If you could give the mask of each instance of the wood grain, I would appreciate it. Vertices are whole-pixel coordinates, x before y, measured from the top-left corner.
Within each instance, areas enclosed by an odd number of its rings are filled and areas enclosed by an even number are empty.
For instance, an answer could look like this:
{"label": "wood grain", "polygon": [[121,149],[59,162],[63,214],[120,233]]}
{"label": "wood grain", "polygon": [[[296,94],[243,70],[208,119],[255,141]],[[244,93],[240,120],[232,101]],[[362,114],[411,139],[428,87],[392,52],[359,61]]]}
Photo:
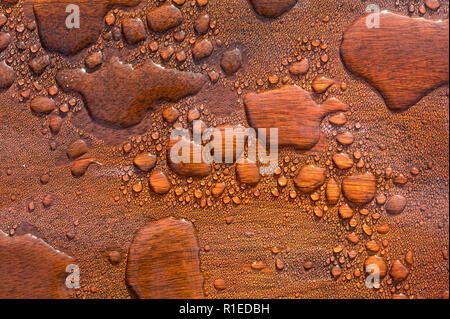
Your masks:
{"label": "wood grain", "polygon": [[333,98],[326,101],[321,105],[316,104],[309,93],[301,88],[296,86],[285,86],[285,87],[261,93],[249,93],[244,98],[244,103],[246,108],[247,118],[250,126],[256,129],[261,128],[278,128],[278,141],[280,146],[293,146],[301,150],[308,150],[312,148],[319,142],[320,136],[320,125],[323,118],[330,113],[347,110],[348,106]]}
{"label": "wood grain", "polygon": [[449,21],[434,21],[421,18],[411,18],[384,11],[380,15],[380,27],[369,29],[366,24],[366,16],[356,20],[344,33],[341,48],[342,60],[350,71],[368,82],[382,95],[388,107],[393,110],[404,110],[414,105],[432,90],[447,83],[449,78]]}
{"label": "wood grain", "polygon": [[189,95],[195,94],[202,88],[206,81],[206,77],[200,74],[162,68],[150,61],[148,61],[134,69],[130,64],[123,64],[118,57],[113,57],[100,69],[92,73],[87,73],[82,69],[65,69],[58,72],[57,77],[57,82],[64,90],[78,92],[83,96],[85,103],[91,117],[97,122],[120,128],[126,128],[140,123],[148,109],[152,108],[154,103],[161,100],[167,100],[174,101]]}
{"label": "wood grain", "polygon": [[[104,0],[27,0],[28,2],[32,1],[34,12],[38,26],[39,35],[43,46],[48,50],[55,51],[68,55],[72,55],[77,53],[96,41],[104,24],[103,18],[109,9],[116,7],[133,7],[138,5],[141,0],[114,0],[110,1]],[[66,25],[66,20],[70,13],[66,13],[66,7],[71,4],[78,5],[80,12],[80,27],[68,29]]]}
{"label": "wood grain", "polygon": [[376,186],[376,181],[375,176],[371,173],[368,172],[363,174],[357,175],[358,174],[347,176],[342,180],[342,189],[345,197],[351,202],[358,205],[364,205],[371,202],[375,196],[377,187]]}
{"label": "wood grain", "polygon": [[9,88],[14,82],[16,78],[16,76],[13,69],[4,62],[6,61],[1,61],[0,64],[0,91],[2,91]]}
{"label": "wood grain", "polygon": [[167,161],[171,169],[179,175],[183,176],[198,177],[204,177],[209,175],[212,169],[211,164],[206,162],[203,156],[203,146],[198,144],[183,137],[178,138],[180,139],[171,139],[168,144]]}
{"label": "wood grain", "polygon": [[44,242],[30,235],[17,236],[13,238],[8,236],[0,231],[0,299],[15,299],[19,298],[32,299],[67,298],[69,295],[68,290],[65,285],[65,280],[69,274],[65,272],[68,265],[73,263],[73,260],[68,256],[55,250]]}
{"label": "wood grain", "polygon": [[[240,0],[210,1],[204,8],[187,1],[178,7],[185,15],[182,25],[155,36],[147,29],[148,39],[138,46],[130,46],[125,41],[102,38],[100,43],[72,58],[49,52],[52,62],[40,77],[28,70],[28,60],[43,54],[42,47],[36,55],[28,54],[32,45],[39,45],[36,30],[28,30],[28,20],[20,21],[22,0],[9,14],[1,10],[11,8],[0,4],[0,30],[11,33],[11,44],[1,54],[17,75],[17,81],[10,89],[0,92],[0,229],[16,236],[31,232],[74,257],[82,272],[82,288],[73,292],[75,298],[132,298],[137,295],[126,283],[127,254],[136,232],[152,222],[169,216],[192,221],[200,250],[201,275],[204,279],[203,294],[204,298],[287,298],[291,299],[342,298],[389,298],[401,295],[411,299],[448,297],[448,99],[447,88],[438,89],[421,102],[420,106],[402,114],[391,114],[383,105],[383,100],[361,80],[345,70],[338,57],[344,28],[364,13],[365,6],[361,1],[351,0],[338,7],[328,0],[300,1],[297,7],[278,19],[260,19],[250,8],[249,2]],[[321,96],[310,93],[315,100],[334,95],[352,107],[335,124],[323,123],[320,141],[312,149],[302,152],[292,147],[282,147],[280,154],[280,175],[263,176],[255,188],[240,186],[233,165],[217,165],[208,177],[189,179],[173,174],[166,160],[168,134],[176,127],[191,127],[189,112],[196,107],[205,126],[230,125],[248,125],[242,99],[246,93],[281,88],[283,83],[309,86],[316,76],[326,76],[338,83]],[[162,103],[162,109],[172,108],[178,112],[175,122],[167,123],[158,109],[134,128],[114,129],[91,121],[77,94],[60,91],[54,96],[50,94],[56,71],[67,66],[83,68],[90,52],[101,52],[105,63],[112,54],[135,61],[150,60],[192,72],[211,73],[211,80],[197,96],[174,103]],[[394,216],[383,212],[383,203],[372,203],[363,209],[354,207],[338,190],[347,174],[360,174],[367,169],[376,176],[377,194],[386,198],[401,195],[409,200],[404,212]],[[293,180],[301,168],[311,164],[326,168],[326,182],[311,193],[301,193]],[[403,260],[408,249],[414,251],[414,262],[406,282],[398,289],[386,273],[394,260]],[[220,59],[223,52],[236,47],[243,53],[242,69],[229,79],[221,73]],[[114,26],[104,26],[105,35],[128,17],[144,17],[159,1],[145,1],[148,5],[130,10],[120,10],[108,15],[108,21],[115,20]],[[381,290],[364,287],[364,262],[379,264],[386,277]],[[192,62],[191,50],[194,40],[206,37],[214,44],[214,53],[199,64]],[[56,103],[53,114],[36,116],[29,108],[29,102],[37,96],[50,96]],[[104,165],[91,165],[82,178],[72,178],[70,166],[85,153]],[[133,160],[141,151],[157,155],[157,167],[144,173],[133,165]],[[160,53],[166,42],[176,50],[184,50],[188,59],[181,64],[160,59]],[[345,151],[359,163],[347,171],[337,170],[332,161],[332,155]],[[206,12],[211,16],[211,26],[205,36],[196,34],[194,20]],[[289,65],[301,58],[309,60],[310,69],[304,76],[288,74]],[[151,267],[171,263],[160,252],[141,242],[141,247],[150,253]],[[179,281],[171,276],[162,288],[156,286],[163,276],[156,276],[150,288],[163,293],[177,289]],[[388,244],[378,259],[371,258],[366,243],[369,239]],[[383,7],[406,15],[408,4],[403,1],[399,7],[391,0],[382,0]],[[339,218],[338,209],[346,201],[356,214],[345,222]],[[441,1],[442,5],[437,11],[428,10],[424,17],[446,18],[448,2]],[[57,136],[48,127],[53,115],[65,120]],[[354,142],[346,147],[336,140],[344,131],[354,135]],[[90,146],[76,145],[70,161],[66,154],[72,143],[81,138]],[[27,271],[13,283],[20,287],[30,279]],[[159,196],[147,182],[153,172],[157,191],[168,193]],[[401,173],[409,182],[403,186],[392,183]],[[276,85],[267,82],[268,74],[281,79]],[[162,242],[175,240],[170,233],[161,237]],[[151,53],[148,48],[156,41],[159,50]],[[76,99],[77,107],[64,106],[71,99]],[[326,52],[330,61],[323,63],[319,57]],[[334,278],[335,264],[339,265],[340,277]],[[354,235],[360,239],[356,245],[348,242]],[[25,28],[23,33],[16,31],[22,22]],[[173,40],[185,32],[184,41]],[[34,228],[21,228],[25,221]],[[289,117],[299,120],[291,110]],[[310,156],[321,145],[327,145]],[[143,190],[136,193],[136,184]]]}
{"label": "wood grain", "polygon": [[244,158],[237,163],[236,168],[236,175],[239,181],[243,184],[254,185],[258,184],[261,178],[259,168],[257,164],[245,158]]}
{"label": "wood grain", "polygon": [[297,2],[297,0],[250,0],[256,12],[260,15],[266,18],[275,18],[281,15],[292,8]]}
{"label": "wood grain", "polygon": [[327,170],[325,168],[319,167],[313,165],[309,165],[301,168],[297,176],[295,177],[294,182],[296,186],[301,192],[305,193],[309,193],[313,191],[324,184],[326,178],[326,174]]}
{"label": "wood grain", "polygon": [[192,223],[182,220],[178,220],[171,218],[166,218],[147,225],[137,233],[130,247],[126,275],[127,284],[138,297],[150,299],[194,299],[203,297],[203,279],[199,267],[199,250]]}

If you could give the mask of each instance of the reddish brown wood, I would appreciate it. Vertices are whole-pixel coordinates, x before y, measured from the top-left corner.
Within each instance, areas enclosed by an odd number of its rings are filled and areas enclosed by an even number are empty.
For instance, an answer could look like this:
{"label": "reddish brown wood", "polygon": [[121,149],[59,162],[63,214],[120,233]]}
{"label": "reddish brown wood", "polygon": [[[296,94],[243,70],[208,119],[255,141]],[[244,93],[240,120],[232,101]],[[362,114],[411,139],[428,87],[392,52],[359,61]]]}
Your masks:
{"label": "reddish brown wood", "polygon": [[[172,170],[182,176],[198,176],[203,177],[209,175],[211,171],[211,165],[205,161],[203,154],[203,147],[193,141],[190,141],[183,137],[184,138],[174,139],[169,141],[167,156],[167,160]],[[184,148],[187,153],[182,153]],[[183,158],[185,154],[187,158]]]}
{"label": "reddish brown wood", "polygon": [[[71,55],[77,53],[96,41],[104,24],[103,18],[108,10],[115,7],[133,7],[139,4],[141,0],[79,0],[75,1],[71,0],[26,0],[32,2],[35,16],[37,21],[39,34],[41,39],[42,45],[49,50],[56,51],[67,55]],[[68,29],[66,25],[66,20],[70,13],[66,13],[66,7],[71,4],[78,5],[80,12],[80,27]]]}
{"label": "reddish brown wood", "polygon": [[155,32],[160,32],[162,33],[168,31],[168,30],[177,26],[183,22],[183,16],[181,11],[176,7],[167,3],[161,6],[151,9],[147,15],[147,23],[150,29]]}
{"label": "reddish brown wood", "polygon": [[151,223],[140,230],[135,237],[129,251],[126,278],[127,284],[138,297],[152,299],[194,299],[203,297],[203,278],[199,268],[199,249],[192,224],[184,220],[178,220],[171,218],[167,218]]}
{"label": "reddish brown wood", "polygon": [[16,76],[14,70],[3,61],[1,61],[0,64],[0,91],[7,89],[13,84],[16,78]]}
{"label": "reddish brown wood", "polygon": [[250,0],[256,12],[260,15],[267,18],[275,18],[279,16],[292,8],[297,2],[297,0]]}
{"label": "reddish brown wood", "polygon": [[259,168],[257,164],[247,159],[243,159],[237,163],[236,168],[236,174],[239,181],[243,184],[254,185],[258,184],[261,178]]}
{"label": "reddish brown wood", "polygon": [[355,175],[348,176],[343,179],[342,186],[343,192],[346,198],[353,203],[360,205],[363,205],[371,202],[375,196],[377,188],[375,176],[371,173],[367,173],[369,172],[359,175],[355,174]]}
{"label": "reddish brown wood", "polygon": [[316,104],[309,93],[301,88],[296,86],[287,86],[280,89],[273,90],[262,93],[249,93],[244,98],[248,121],[253,128],[278,128],[278,141],[280,146],[295,146],[297,149],[306,150],[310,149],[318,143],[320,138],[320,125],[322,120],[327,114],[340,111],[346,111],[349,107],[333,98],[328,100],[322,105]]}
{"label": "reddish brown wood", "polygon": [[32,299],[65,298],[69,297],[69,291],[65,285],[65,281],[69,273],[66,273],[66,267],[74,261],[68,256],[55,250],[43,241],[31,235],[26,235],[18,236],[13,238],[8,236],[0,231],[0,299],[8,298],[15,299],[19,298]]}
{"label": "reddish brown wood", "polygon": [[380,92],[389,108],[393,110],[404,110],[414,105],[424,96],[434,89],[447,83],[449,78],[449,21],[434,21],[421,18],[411,18],[388,12],[381,12],[380,17],[380,28],[368,28],[366,24],[366,16],[356,20],[344,33],[341,50],[342,59],[348,69],[353,73],[367,81]]}
{"label": "reddish brown wood", "polygon": [[[337,51],[345,26],[364,14],[368,1],[350,0],[337,7],[330,0],[298,1],[299,5],[278,19],[261,19],[251,10],[249,2],[241,0],[214,1],[194,0],[148,1],[137,8],[109,12],[97,43],[72,58],[42,49],[32,21],[22,16],[22,1],[12,6],[0,3],[0,31],[11,34],[9,45],[0,53],[0,61],[10,66],[17,78],[9,89],[0,92],[0,229],[14,238],[29,232],[74,256],[81,270],[81,288],[75,292],[73,298],[132,298],[137,294],[126,283],[126,264],[134,233],[150,222],[169,216],[194,222],[200,250],[199,260],[204,278],[203,293],[206,298],[389,298],[401,295],[408,298],[448,298],[448,120],[448,89],[436,89],[414,109],[403,114],[391,114],[382,106],[383,100],[357,77],[345,72]],[[324,76],[335,83],[322,95],[310,93],[317,102],[334,95],[353,108],[323,123],[319,142],[304,152],[289,146],[280,148],[279,167],[275,174],[264,175],[255,187],[240,184],[235,165],[214,165],[209,176],[204,178],[177,177],[166,159],[170,132],[179,127],[191,128],[193,119],[200,119],[208,126],[248,126],[242,99],[247,93],[279,89],[285,84],[311,87],[315,78]],[[176,102],[163,101],[135,127],[124,129],[110,128],[91,121],[77,93],[61,91],[55,83],[55,74],[62,68],[85,68],[92,75],[102,70],[113,55],[133,64],[135,72],[141,63],[149,60],[180,70],[208,74],[210,79],[199,95]],[[147,39],[131,46],[123,35],[123,20],[129,18],[145,19],[149,11],[164,3],[171,3],[181,11],[184,19],[181,24],[158,35],[145,24]],[[340,186],[347,175],[361,175],[367,170],[375,176],[377,201],[363,207],[355,208],[348,198],[365,187],[358,185],[341,195]],[[412,4],[416,9],[411,15],[446,19],[449,1],[442,1],[439,10],[422,12],[423,1],[395,5],[394,1],[376,1],[383,7],[404,15]],[[173,254],[169,252],[167,261],[155,241],[141,243],[143,253],[142,272],[173,264]],[[181,290],[177,275],[163,280],[164,287],[158,286],[165,274],[162,270],[144,282],[147,287],[163,293]],[[236,48],[242,51],[242,69],[228,78],[221,67],[222,54]],[[377,264],[385,277],[380,289],[365,289],[365,259],[368,264]],[[397,258],[409,268],[410,274],[400,289],[388,273]],[[207,39],[214,52],[199,63],[193,60],[192,47],[203,39]],[[346,152],[354,160],[355,166],[344,171],[333,165],[333,154]],[[51,62],[39,76],[29,68],[29,62],[48,54]],[[304,125],[294,111],[305,104],[296,101],[280,123],[289,118],[295,128]],[[90,165],[83,178],[73,178],[71,167],[84,171],[83,159],[93,158],[103,165]],[[408,200],[403,214],[388,214],[393,204],[399,194]],[[206,34],[200,34],[195,21],[204,14],[211,15]],[[166,226],[168,234],[161,236],[161,242],[170,246],[179,236]],[[343,221],[339,216],[339,206],[350,205],[354,216]],[[31,101],[39,96],[52,98],[37,108],[38,114],[30,109]],[[126,97],[129,79],[115,78],[117,86]],[[300,177],[301,169],[310,165],[324,168],[325,172],[313,171]],[[284,110],[274,98],[275,107],[269,112],[262,112],[269,118]],[[310,69],[300,65],[290,73],[288,67],[306,58]],[[150,156],[133,161],[142,152],[156,155],[156,164]],[[407,263],[406,251],[414,251],[414,264]],[[91,91],[104,84],[92,82]],[[177,56],[182,52],[186,59],[182,62]],[[180,252],[180,260],[191,260]],[[26,221],[36,227],[22,226]],[[22,276],[28,280],[28,271]]]}
{"label": "reddish brown wood", "polygon": [[164,172],[160,170],[154,170],[150,176],[149,179],[149,185],[153,192],[160,195],[168,193],[171,187],[170,184],[169,180],[165,172]]}
{"label": "reddish brown wood", "polygon": [[174,101],[186,96],[197,93],[203,86],[207,78],[201,74],[165,69],[149,61],[135,68],[128,64],[123,64],[118,57],[113,57],[110,61],[97,71],[92,73],[87,73],[82,69],[65,69],[60,71],[57,76],[57,82],[64,90],[78,92],[84,97],[85,103],[91,117],[96,121],[118,127],[126,128],[140,123],[148,109],[152,108],[154,103],[161,100],[169,100]]}
{"label": "reddish brown wood", "polygon": [[295,177],[294,182],[296,186],[301,192],[305,193],[309,193],[313,191],[324,184],[327,170],[323,168],[312,165],[308,165],[301,168],[297,176]]}

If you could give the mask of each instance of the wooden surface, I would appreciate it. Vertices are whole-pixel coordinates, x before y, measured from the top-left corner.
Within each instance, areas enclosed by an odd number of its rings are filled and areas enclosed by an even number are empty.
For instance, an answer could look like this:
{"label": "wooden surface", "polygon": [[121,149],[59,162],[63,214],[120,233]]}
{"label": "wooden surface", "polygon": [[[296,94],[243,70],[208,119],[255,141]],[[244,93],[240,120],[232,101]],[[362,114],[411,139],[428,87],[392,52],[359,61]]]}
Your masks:
{"label": "wooden surface", "polygon": [[[56,51],[68,55],[76,54],[80,51],[96,41],[104,25],[103,19],[108,9],[120,6],[125,7],[132,7],[138,5],[141,0],[115,0],[111,1],[105,0],[80,0],[76,1],[66,0],[26,0],[27,5],[32,6],[37,22],[42,45],[51,51]],[[80,15],[80,27],[68,29],[66,26],[66,20],[69,14],[65,11],[69,4],[74,4],[79,7]]]}
{"label": "wooden surface", "polygon": [[259,94],[251,93],[245,96],[244,101],[249,123],[254,128],[278,128],[278,136],[279,145],[286,146],[294,146],[299,149],[304,150],[310,149],[318,143],[320,136],[320,125],[323,118],[330,113],[347,110],[348,106],[335,99],[326,101],[323,105],[317,105],[312,99],[309,93],[301,88],[293,86],[287,86],[283,88]]}
{"label": "wooden surface", "polygon": [[275,18],[279,16],[293,7],[297,2],[297,0],[249,0],[252,4],[256,12],[260,15],[266,18]]}
{"label": "wooden surface", "polygon": [[140,298],[161,299],[194,299],[203,297],[203,278],[200,272],[198,255],[199,249],[192,224],[186,221],[169,218],[147,225],[137,233],[130,247],[126,277],[127,283],[135,294]]}
{"label": "wooden surface", "polygon": [[5,299],[32,299],[37,298],[48,299],[67,298],[69,295],[69,290],[65,285],[66,276],[70,275],[66,272],[66,267],[75,262],[70,257],[60,252],[55,250],[40,239],[27,235],[17,236],[13,238],[0,231],[0,298]]}
{"label": "wooden surface", "polygon": [[166,99],[172,101],[176,101],[183,97],[197,93],[202,87],[206,80],[203,75],[172,70],[168,70],[156,65],[150,61],[135,68],[130,65],[124,64],[115,56],[97,71],[88,74],[82,69],[70,70],[66,69],[59,72],[57,76],[57,83],[65,90],[79,92],[83,97],[90,115],[96,121],[107,125],[126,128],[140,123],[148,109],[152,108],[155,102]]}
{"label": "wooden surface", "polygon": [[[302,0],[275,18],[263,18],[249,0],[208,1],[207,5],[171,2],[182,14],[180,25],[170,27],[170,17],[161,21],[165,31],[155,32],[148,27],[147,14],[163,3],[147,0],[134,7],[92,12],[92,19],[102,24],[93,42],[83,49],[75,40],[71,56],[42,46],[40,26],[21,4],[0,4],[0,32],[11,34],[9,42],[0,54],[0,64],[14,70],[14,82],[0,91],[0,230],[10,236],[0,239],[0,256],[5,253],[14,258],[0,258],[0,295],[22,294],[34,298],[50,297],[93,298],[184,297],[233,298],[448,298],[448,179],[448,85],[427,92],[417,103],[403,112],[392,112],[381,95],[343,64],[340,48],[353,23],[366,16],[367,1]],[[168,162],[169,136],[176,129],[185,128],[192,134],[192,118],[199,118],[206,127],[280,127],[279,169],[273,174],[256,176],[255,164],[240,174],[237,163],[210,165],[201,177],[194,175],[192,168],[179,170]],[[448,18],[449,1],[441,1],[438,10],[428,9],[421,0],[413,3],[373,0],[381,7],[409,20],[421,18],[431,21]],[[58,265],[55,277],[51,268],[62,256],[68,255],[81,270],[81,288],[62,293],[52,280],[66,276]],[[403,24],[394,39],[416,37],[408,54],[417,59],[416,52],[427,52],[448,43],[448,37],[430,35],[424,42]],[[365,266],[376,263],[384,273],[380,290],[366,288]],[[226,74],[221,65],[223,54],[238,48],[241,55],[240,68],[233,74]],[[387,50],[380,49],[370,60],[388,61],[405,60],[400,44],[395,51],[380,37]],[[142,29],[133,25],[123,34],[123,19],[142,19],[146,38],[132,45],[128,40],[143,35]],[[196,21],[205,13],[211,17],[205,33],[196,31]],[[196,43],[206,43],[203,60],[194,59]],[[436,57],[436,67],[428,68],[441,80],[442,60]],[[37,286],[29,285],[35,265],[40,264]],[[406,66],[410,79],[401,83],[418,83],[412,67]],[[425,82],[429,71],[419,72],[425,89],[435,81]],[[71,76],[72,82],[58,81],[57,73]],[[193,89],[186,86],[185,77],[197,79]],[[21,245],[28,232],[38,238]],[[150,158],[134,160],[144,152],[155,156]],[[249,178],[251,184],[243,184],[239,177]],[[72,48],[63,41],[57,42],[63,48]],[[294,65],[306,60],[309,67]],[[157,103],[155,95],[167,97]],[[55,41],[63,38],[55,32]]]}
{"label": "wooden surface", "polygon": [[369,203],[374,199],[376,192],[376,181],[375,176],[371,173],[364,173],[366,174],[348,176],[343,179],[342,188],[344,194],[347,199],[351,202],[359,205],[363,205]]}
{"label": "wooden surface", "polygon": [[312,165],[308,166],[304,166],[294,180],[295,185],[299,188],[301,192],[306,193],[310,193],[324,184],[326,176],[326,169]]}
{"label": "wooden surface", "polygon": [[204,177],[209,175],[211,171],[211,164],[206,162],[205,162],[203,154],[203,147],[195,142],[184,137],[177,139],[171,139],[168,144],[167,161],[174,172],[176,172],[178,175],[191,177],[196,176]]}
{"label": "wooden surface", "polygon": [[366,24],[366,17],[360,18],[345,31],[341,48],[342,60],[350,71],[366,80],[382,94],[388,107],[393,110],[402,111],[414,105],[427,94],[434,89],[447,83],[449,79],[449,21],[434,21],[421,18],[411,18],[387,12],[381,12],[379,19],[380,27],[369,29]]}
{"label": "wooden surface", "polygon": [[8,88],[14,83],[16,76],[12,68],[9,66],[3,61],[0,65],[0,89],[3,90]]}

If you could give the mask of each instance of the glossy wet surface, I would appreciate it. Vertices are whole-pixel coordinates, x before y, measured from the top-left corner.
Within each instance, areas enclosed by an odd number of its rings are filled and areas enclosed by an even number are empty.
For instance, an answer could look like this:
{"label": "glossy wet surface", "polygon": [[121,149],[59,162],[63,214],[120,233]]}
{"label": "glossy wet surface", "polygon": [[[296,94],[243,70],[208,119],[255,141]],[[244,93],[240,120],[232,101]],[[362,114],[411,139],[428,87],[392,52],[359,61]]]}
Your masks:
{"label": "glossy wet surface", "polygon": [[380,28],[367,29],[367,17],[361,18],[348,28],[344,34],[341,50],[343,61],[351,71],[365,79],[381,92],[388,107],[394,110],[404,110],[414,105],[427,94],[436,88],[448,83],[449,75],[449,50],[448,46],[449,30],[448,19],[444,21],[435,21],[422,18],[411,18],[386,12],[382,12],[379,19]]}
{"label": "glossy wet surface", "polygon": [[[0,296],[95,298],[369,298],[448,298],[448,145],[449,128],[448,99],[448,19],[449,1],[397,1],[373,1],[392,13],[382,13],[380,29],[364,29],[367,3],[359,1],[270,1],[230,0],[116,1],[107,9],[105,1],[73,1],[80,6],[82,32],[63,30],[66,12],[54,11],[67,2],[37,1],[0,4],[0,231],[0,253],[9,257],[0,259]],[[175,130],[186,128],[192,137],[194,120],[202,120],[200,128],[279,127],[281,144],[277,171],[263,175],[244,149],[236,149],[232,138],[233,164],[171,164],[169,135]],[[62,264],[69,260],[81,268],[80,289],[60,290],[65,274]],[[384,277],[378,290],[365,287],[367,265],[377,265]],[[30,285],[29,268],[36,264],[42,265],[37,281]],[[235,163],[242,154],[246,160]]]}

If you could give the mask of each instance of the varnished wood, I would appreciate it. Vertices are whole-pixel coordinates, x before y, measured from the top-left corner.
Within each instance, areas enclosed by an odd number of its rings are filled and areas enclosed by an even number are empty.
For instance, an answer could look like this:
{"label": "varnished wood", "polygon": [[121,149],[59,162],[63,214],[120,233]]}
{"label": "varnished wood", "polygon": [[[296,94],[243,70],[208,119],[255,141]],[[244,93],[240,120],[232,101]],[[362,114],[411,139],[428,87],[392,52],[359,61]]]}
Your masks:
{"label": "varnished wood", "polygon": [[328,114],[335,112],[348,110],[348,106],[333,98],[329,99],[321,105],[316,104],[309,93],[300,87],[294,86],[286,86],[282,88],[261,93],[249,93],[244,98],[244,103],[246,108],[247,118],[250,126],[256,129],[261,128],[269,129],[274,128],[278,128],[278,141],[280,146],[294,146],[298,149],[303,150],[308,150],[312,148],[319,142],[320,136],[320,125],[323,118]]}
{"label": "varnished wood", "polygon": [[168,144],[167,161],[172,170],[181,176],[202,177],[208,176],[211,171],[211,164],[206,162],[203,153],[203,147],[195,142],[182,137],[175,139],[171,139]]}
{"label": "varnished wood", "polygon": [[69,273],[66,273],[66,267],[74,262],[70,257],[55,250],[40,239],[35,238],[31,235],[18,236],[13,238],[0,231],[0,299],[5,299],[29,298],[34,299],[65,298],[69,297],[69,290],[65,285],[65,281]]}
{"label": "varnished wood", "polygon": [[141,229],[136,235],[130,247],[126,275],[127,284],[138,297],[150,299],[190,299],[203,297],[203,279],[199,267],[199,250],[192,223],[182,220],[178,220],[171,218],[166,218],[150,224]]}
{"label": "varnished wood", "polygon": [[404,110],[414,105],[432,90],[448,82],[449,76],[449,20],[441,21],[434,21],[421,18],[412,18],[388,12],[380,13],[380,28],[368,28],[366,24],[367,17],[363,17],[357,20],[345,31],[341,47],[341,53],[342,59],[346,66],[351,72],[367,81],[380,92],[389,108],[393,110]]}
{"label": "varnished wood", "polygon": [[375,176],[371,173],[368,172],[363,174],[357,174],[346,176],[343,180],[342,185],[342,189],[345,197],[351,202],[358,205],[364,205],[371,202],[375,196],[376,192],[376,181]]}
{"label": "varnished wood", "polygon": [[[133,7],[138,5],[141,0],[79,0],[75,1],[71,0],[27,0],[28,3],[32,2],[40,36],[43,46],[49,50],[56,51],[68,55],[76,54],[80,51],[96,41],[104,24],[103,19],[108,9],[116,7]],[[66,13],[66,7],[71,4],[78,5],[80,12],[80,28],[67,28],[66,20],[70,13]]]}
{"label": "varnished wood", "polygon": [[[338,51],[343,32],[352,21],[364,15],[365,4],[355,0],[337,4],[329,0],[303,1],[277,18],[265,19],[251,9],[250,2],[241,0],[211,1],[204,7],[201,1],[170,0],[166,1],[143,1],[146,5],[108,13],[97,43],[73,56],[64,56],[41,47],[33,19],[21,18],[21,5],[0,5],[0,31],[11,33],[11,42],[0,54],[0,60],[11,66],[18,77],[12,86],[0,92],[0,229],[16,239],[30,232],[73,257],[80,269],[82,289],[73,291],[74,298],[117,298],[152,297],[171,298],[180,292],[181,298],[387,298],[401,296],[411,298],[448,298],[448,202],[448,123],[446,87],[436,90],[411,111],[400,114],[387,112],[381,99],[359,78],[344,70]],[[319,108],[338,102],[329,98],[335,96],[352,107],[335,118],[320,122],[308,106],[303,110],[313,121],[312,132],[319,132],[319,141],[300,133],[309,129],[295,113],[306,105],[299,99],[273,99],[275,106],[265,113],[266,104],[256,105],[255,111],[265,122],[285,111],[278,119],[287,128],[299,128],[287,141],[303,145],[304,150],[290,143],[280,148],[279,169],[276,174],[262,175],[258,184],[241,184],[236,163],[213,165],[209,176],[192,178],[177,173],[167,160],[169,134],[177,127],[191,128],[193,118],[200,118],[206,126],[250,126],[243,100],[247,93],[258,95],[282,89],[284,84],[301,86]],[[90,118],[78,93],[75,89],[63,90],[55,81],[55,73],[64,68],[85,68],[91,76],[107,67],[112,55],[138,69],[140,63],[151,60],[167,68],[204,74],[206,83],[198,95],[175,102],[162,101],[161,108],[152,106],[139,124],[129,128]],[[171,3],[181,11],[184,19],[181,24],[162,32],[151,30],[146,19],[148,12],[164,3]],[[128,108],[127,91],[134,73],[123,72],[124,80],[117,78],[118,100],[104,100],[105,113],[118,114]],[[390,273],[394,260],[407,261],[407,250],[414,250],[414,264],[408,264],[410,275],[398,291]],[[236,47],[242,52],[242,66],[236,74],[226,75],[220,60],[224,53]],[[385,277],[381,289],[367,289],[364,285],[366,264],[378,264]],[[124,34],[123,19],[143,19],[147,39],[132,45],[134,27]],[[193,60],[192,50],[204,38],[213,47],[212,54],[197,62]],[[196,229],[175,230],[159,220],[168,216],[189,221]],[[139,265],[137,289],[145,287],[141,294],[126,282],[128,262]],[[333,155],[346,152],[354,161],[354,166],[345,170],[337,169],[333,162]],[[445,17],[449,4],[441,0],[441,9],[418,14],[417,9],[423,2],[413,2],[417,11],[410,16],[423,15],[428,18]],[[85,159],[95,159],[103,165],[79,166],[82,177],[72,177],[71,169]],[[211,19],[205,34],[198,33],[195,20],[207,13]],[[385,1],[386,8],[405,15],[408,9],[404,1],[397,7],[393,1]],[[30,280],[28,271],[15,277],[11,286],[23,287]],[[359,183],[366,169],[373,174],[375,183],[368,187]],[[388,200],[405,196],[407,204],[395,217],[390,209],[404,206]],[[37,97],[50,97],[40,109],[32,110],[30,102]],[[341,188],[348,175],[358,181],[342,195]],[[35,59],[48,54],[51,63],[42,71]],[[318,84],[322,77],[329,79],[332,84],[323,94]],[[139,242],[135,232],[156,234],[151,240]],[[92,95],[102,83],[91,80],[85,91]],[[175,50],[171,59],[162,59],[167,43]],[[97,91],[116,98],[112,84]],[[310,165],[322,168],[305,174],[300,178],[301,169]],[[41,288],[30,292],[25,288],[26,295],[35,298],[42,296]],[[290,72],[289,67],[306,58],[309,68],[299,65]],[[184,51],[186,59],[182,64],[175,58],[180,49]],[[133,161],[142,152],[156,155],[156,163],[150,156]],[[385,201],[370,198],[373,189]],[[130,246],[142,253],[138,256],[129,254]],[[339,216],[339,207],[349,207],[345,215]],[[268,81],[268,76],[280,79],[276,84]],[[190,285],[191,275],[197,276],[196,284]],[[191,246],[194,254],[183,254]],[[141,83],[144,87],[149,79],[143,77]]]}
{"label": "varnished wood", "polygon": [[122,63],[118,57],[114,57],[106,64],[98,70],[92,73],[87,73],[82,69],[69,69],[61,70],[57,76],[57,83],[65,90],[78,92],[84,97],[85,105],[93,119],[100,123],[118,127],[126,128],[140,123],[148,109],[152,108],[154,103],[161,100],[175,101],[183,97],[197,93],[206,82],[206,78],[200,74],[168,69],[163,68],[149,61],[135,68],[128,64]]}
{"label": "varnished wood", "polygon": [[266,18],[275,18],[281,15],[293,7],[297,2],[297,0],[250,0],[256,12],[260,15]]}
{"label": "varnished wood", "polygon": [[1,61],[0,64],[0,91],[2,91],[9,88],[14,82],[16,78],[16,76],[13,69],[4,62],[6,61]]}

